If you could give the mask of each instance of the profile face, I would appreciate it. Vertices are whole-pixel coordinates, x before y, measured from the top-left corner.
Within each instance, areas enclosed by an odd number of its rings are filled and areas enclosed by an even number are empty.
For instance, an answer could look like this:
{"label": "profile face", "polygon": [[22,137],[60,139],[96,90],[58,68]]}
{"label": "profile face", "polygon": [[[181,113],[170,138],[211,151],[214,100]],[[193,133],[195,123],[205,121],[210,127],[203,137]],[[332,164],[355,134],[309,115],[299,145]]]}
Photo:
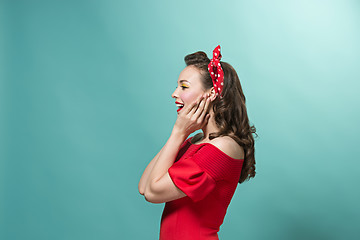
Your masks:
{"label": "profile face", "polygon": [[176,103],[178,107],[178,112],[181,111],[182,107],[183,107],[196,101],[198,97],[199,97],[205,93],[205,92],[202,85],[200,72],[196,67],[192,66],[188,66],[184,68],[184,69],[180,74],[178,79],[177,86],[176,90],[171,94],[172,98],[174,98]]}

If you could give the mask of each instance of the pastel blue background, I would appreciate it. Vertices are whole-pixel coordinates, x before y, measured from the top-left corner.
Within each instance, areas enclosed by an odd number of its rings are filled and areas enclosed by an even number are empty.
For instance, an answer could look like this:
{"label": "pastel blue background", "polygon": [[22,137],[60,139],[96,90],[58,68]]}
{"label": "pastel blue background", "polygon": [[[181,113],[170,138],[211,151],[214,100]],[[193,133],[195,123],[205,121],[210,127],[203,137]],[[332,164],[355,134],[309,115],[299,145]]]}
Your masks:
{"label": "pastel blue background", "polygon": [[119,1],[103,0],[21,1],[1,0],[0,5],[0,171],[0,238],[5,240],[32,239],[37,240],[158,239],[163,204],[150,204],[138,193],[137,184],[146,165],[167,141],[177,116],[175,105],[171,95],[175,88],[178,75],[185,65],[183,59],[186,54],[201,50],[211,55],[213,48],[220,44],[222,48],[223,60],[232,64],[239,74],[246,97],[250,121],[257,129],[259,136],[256,140],[257,177],[238,186],[219,234],[221,240],[240,239],[268,240],[291,239],[359,239],[360,194],[359,189],[359,122],[360,2],[355,0],[323,1],[319,0],[227,1]]}

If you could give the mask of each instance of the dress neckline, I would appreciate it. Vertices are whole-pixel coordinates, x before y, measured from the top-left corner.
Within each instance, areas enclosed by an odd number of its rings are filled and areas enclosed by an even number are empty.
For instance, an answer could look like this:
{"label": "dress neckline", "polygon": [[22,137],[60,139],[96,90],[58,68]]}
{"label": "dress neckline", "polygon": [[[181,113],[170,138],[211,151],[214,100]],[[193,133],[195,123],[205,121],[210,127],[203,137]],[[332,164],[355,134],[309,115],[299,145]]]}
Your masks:
{"label": "dress neckline", "polygon": [[233,158],[228,155],[221,150],[219,148],[212,144],[208,142],[201,143],[197,144],[192,143],[191,141],[193,137],[190,137],[188,141],[190,144],[191,145],[199,146],[204,144],[208,144],[212,146],[223,154],[229,158],[233,160],[239,161],[243,161],[245,159],[239,159]]}

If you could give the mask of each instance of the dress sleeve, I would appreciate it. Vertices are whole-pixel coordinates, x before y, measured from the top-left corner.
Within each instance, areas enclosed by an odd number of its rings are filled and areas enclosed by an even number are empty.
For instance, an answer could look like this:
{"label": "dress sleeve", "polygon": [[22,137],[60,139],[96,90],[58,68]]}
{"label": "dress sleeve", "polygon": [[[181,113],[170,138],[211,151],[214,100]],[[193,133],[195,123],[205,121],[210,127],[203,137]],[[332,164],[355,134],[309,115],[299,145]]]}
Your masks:
{"label": "dress sleeve", "polygon": [[218,148],[210,143],[204,143],[197,149],[195,153],[183,158],[181,158],[172,165],[168,170],[169,175],[176,186],[180,189],[190,198],[195,202],[202,200],[215,188],[218,181],[224,180],[237,182],[240,176],[242,167],[243,161],[235,161]]}
{"label": "dress sleeve", "polygon": [[168,170],[170,176],[175,185],[187,195],[192,201],[196,202],[201,200],[205,198],[215,187],[216,183],[214,179],[205,171],[190,157],[181,159],[173,164]]}
{"label": "dress sleeve", "polygon": [[175,185],[180,189],[195,202],[203,199],[215,188],[216,182],[227,178],[233,167],[228,164],[227,156],[218,148],[211,144],[202,144],[195,153],[185,158],[181,158],[172,165],[168,170],[168,172]]}

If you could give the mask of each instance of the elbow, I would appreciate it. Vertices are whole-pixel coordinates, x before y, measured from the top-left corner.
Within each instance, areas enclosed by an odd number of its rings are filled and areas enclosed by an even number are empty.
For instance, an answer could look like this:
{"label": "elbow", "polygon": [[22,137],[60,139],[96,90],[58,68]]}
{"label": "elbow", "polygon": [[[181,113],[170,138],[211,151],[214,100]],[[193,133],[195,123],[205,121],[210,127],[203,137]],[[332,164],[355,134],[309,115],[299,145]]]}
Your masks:
{"label": "elbow", "polygon": [[164,202],[160,201],[158,201],[160,200],[155,197],[157,196],[152,193],[148,191],[147,190],[144,194],[144,196],[146,200],[147,201],[151,203],[157,204],[162,203]]}
{"label": "elbow", "polygon": [[150,184],[145,190],[143,196],[144,194],[144,196],[146,200],[146,201],[157,204],[158,203],[162,203],[164,202],[159,200],[161,199],[159,199],[157,194],[156,193],[153,189],[153,186]]}
{"label": "elbow", "polygon": [[151,194],[149,192],[145,192],[144,195],[146,201],[152,203],[153,203]]}
{"label": "elbow", "polygon": [[144,189],[145,191],[144,187],[142,187],[139,183],[138,190],[141,195],[144,195],[144,191],[145,193]]}

